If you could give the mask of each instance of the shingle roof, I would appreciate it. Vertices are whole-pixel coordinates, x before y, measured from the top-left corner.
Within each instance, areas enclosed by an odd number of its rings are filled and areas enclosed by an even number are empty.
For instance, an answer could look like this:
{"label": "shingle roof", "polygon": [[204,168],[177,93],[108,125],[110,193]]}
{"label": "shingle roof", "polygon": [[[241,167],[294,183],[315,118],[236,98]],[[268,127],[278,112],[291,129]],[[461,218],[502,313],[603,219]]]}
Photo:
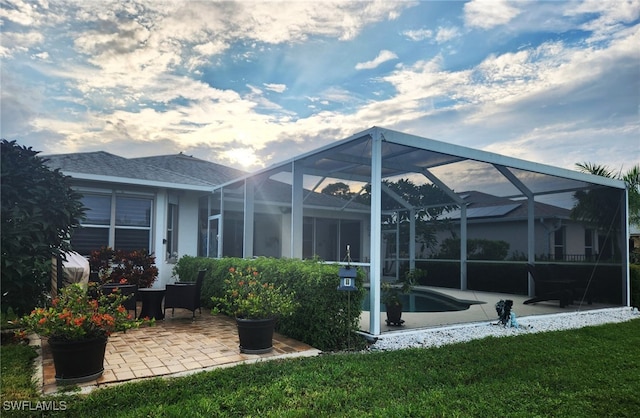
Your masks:
{"label": "shingle roof", "polygon": [[[173,185],[177,188],[182,185],[187,186],[211,187],[228,182],[246,175],[247,172],[182,154],[133,158],[128,159],[105,152],[93,152],[50,155],[42,157],[48,160],[47,165],[53,169],[58,168],[64,173],[77,177],[77,173],[98,176],[105,176],[115,179],[121,179],[124,184],[127,180],[159,182]],[[267,195],[271,201],[285,203],[290,202],[291,195],[290,186],[273,180],[269,180],[262,184],[262,191]],[[317,206],[340,207],[346,203],[344,200],[331,196],[313,192],[306,200],[306,204]],[[361,205],[356,205],[356,209],[362,209]],[[351,203],[350,207],[354,207],[355,203]]]}
{"label": "shingle roof", "polygon": [[169,155],[134,158],[130,161],[137,161],[157,167],[163,168],[187,176],[203,180],[209,183],[217,185],[236,179],[247,174],[247,172],[193,157],[181,153]]}
{"label": "shingle roof", "polygon": [[202,187],[214,186],[215,184],[200,178],[193,177],[142,162],[135,159],[128,159],[102,151],[96,152],[62,154],[42,156],[47,160],[46,164],[53,169],[59,168],[65,174],[71,173],[110,177],[116,179],[131,179],[169,184]]}

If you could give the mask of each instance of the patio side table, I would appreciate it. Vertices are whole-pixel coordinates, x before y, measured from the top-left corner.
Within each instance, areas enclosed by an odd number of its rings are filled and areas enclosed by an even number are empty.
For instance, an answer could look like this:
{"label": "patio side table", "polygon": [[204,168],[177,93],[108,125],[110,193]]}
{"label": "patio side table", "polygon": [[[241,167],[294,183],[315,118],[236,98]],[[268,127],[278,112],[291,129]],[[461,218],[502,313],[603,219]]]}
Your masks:
{"label": "patio side table", "polygon": [[164,289],[142,288],[138,290],[142,302],[142,306],[139,318],[140,319],[147,317],[150,318],[155,318],[156,320],[160,320],[164,319],[164,315],[162,307],[162,302],[164,298],[166,290]]}

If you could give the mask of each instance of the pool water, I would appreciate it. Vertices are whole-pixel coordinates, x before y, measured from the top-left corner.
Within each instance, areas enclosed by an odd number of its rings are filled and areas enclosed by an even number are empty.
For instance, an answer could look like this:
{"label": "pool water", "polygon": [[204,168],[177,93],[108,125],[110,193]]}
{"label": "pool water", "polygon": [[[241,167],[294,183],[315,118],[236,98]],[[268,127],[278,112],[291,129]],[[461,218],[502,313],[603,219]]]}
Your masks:
{"label": "pool water", "polygon": [[[400,298],[402,302],[404,312],[439,312],[460,311],[467,310],[471,305],[487,303],[483,301],[459,299],[434,290],[420,288],[422,289],[413,289],[411,293],[407,294],[401,294]],[[369,290],[366,291],[362,307],[363,311],[370,311],[370,301]],[[386,306],[381,302],[381,310],[384,311]]]}

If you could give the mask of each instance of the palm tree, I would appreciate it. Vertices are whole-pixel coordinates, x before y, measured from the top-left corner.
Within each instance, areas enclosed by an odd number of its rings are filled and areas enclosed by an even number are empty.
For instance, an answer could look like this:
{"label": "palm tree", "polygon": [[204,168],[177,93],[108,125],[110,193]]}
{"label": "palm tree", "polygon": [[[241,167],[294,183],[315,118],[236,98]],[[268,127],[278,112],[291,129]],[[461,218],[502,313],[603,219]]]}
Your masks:
{"label": "palm tree", "polygon": [[[572,218],[583,222],[601,232],[607,237],[602,244],[601,250],[604,254],[608,253],[607,249],[613,244],[612,252],[614,257],[620,254],[619,242],[616,238],[619,233],[621,222],[621,197],[618,191],[614,189],[602,187],[576,191],[573,195],[577,202],[571,212]],[[640,166],[636,165],[623,176],[614,172],[606,166],[586,162],[576,164],[577,168],[583,172],[610,178],[622,179],[627,183],[629,191],[629,219],[631,224],[638,224],[640,220]]]}

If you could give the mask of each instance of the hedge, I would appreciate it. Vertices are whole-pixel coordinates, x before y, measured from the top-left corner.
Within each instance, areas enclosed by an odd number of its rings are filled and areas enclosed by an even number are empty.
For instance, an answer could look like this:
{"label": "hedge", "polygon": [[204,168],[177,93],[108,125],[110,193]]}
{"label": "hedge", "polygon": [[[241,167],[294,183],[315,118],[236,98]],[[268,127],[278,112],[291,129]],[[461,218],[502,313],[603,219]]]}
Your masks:
{"label": "hedge", "polygon": [[255,259],[229,258],[216,259],[199,257],[183,256],[178,261],[173,272],[183,280],[195,280],[198,270],[207,269],[201,296],[204,308],[212,308],[211,296],[220,296],[223,280],[229,276],[229,268],[241,269],[250,265],[254,267],[277,286],[282,285],[293,291],[299,305],[295,313],[290,317],[280,319],[277,325],[278,332],[324,351],[333,351],[361,348],[364,344],[364,339],[355,337],[355,332],[359,330],[359,321],[362,303],[365,293],[363,285],[364,273],[359,270],[356,280],[357,290],[349,294],[336,290],[339,283],[338,270],[340,266],[335,264],[323,264],[316,260],[281,259],[260,257]]}
{"label": "hedge", "polygon": [[631,298],[631,306],[640,308],[640,264],[630,264],[630,276]]}

